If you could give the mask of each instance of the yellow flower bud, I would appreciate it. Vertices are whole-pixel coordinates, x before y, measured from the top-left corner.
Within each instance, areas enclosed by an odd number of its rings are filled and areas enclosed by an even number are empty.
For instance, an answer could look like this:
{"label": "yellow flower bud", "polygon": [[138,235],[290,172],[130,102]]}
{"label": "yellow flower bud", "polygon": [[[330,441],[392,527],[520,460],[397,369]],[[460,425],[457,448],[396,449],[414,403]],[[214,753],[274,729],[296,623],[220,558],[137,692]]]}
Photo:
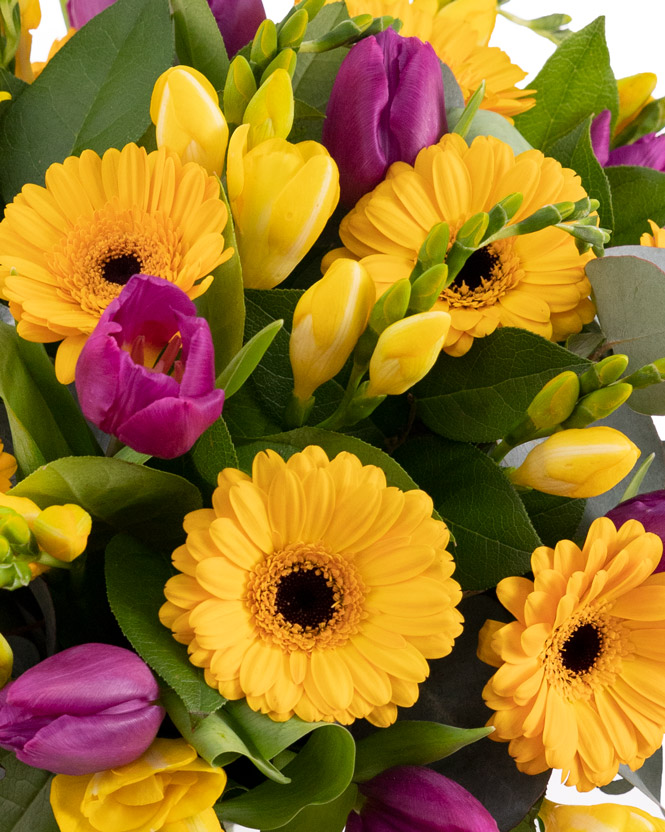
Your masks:
{"label": "yellow flower bud", "polygon": [[555,427],[569,417],[577,403],[580,387],[577,375],[571,371],[564,371],[549,381],[536,396],[527,409],[527,413],[533,423],[535,430],[543,430]]}
{"label": "yellow flower bud", "polygon": [[9,644],[2,634],[0,632],[0,688],[4,687],[9,680],[11,676],[13,664],[13,653]]}
{"label": "yellow flower bud", "polygon": [[41,510],[33,501],[28,498],[14,496],[7,494],[0,494],[0,507],[4,507],[12,509],[22,516],[27,522],[31,530],[35,519],[39,514]]}
{"label": "yellow flower bud", "polygon": [[156,739],[143,755],[131,763],[94,774],[77,776],[59,774],[53,779],[50,800],[55,818],[61,832],[97,832],[101,829],[131,829],[137,832],[184,829],[200,832],[221,832],[221,826],[212,807],[221,794],[226,782],[225,772],[220,768],[214,768],[198,757],[195,750],[182,739]]}
{"label": "yellow flower bud", "polygon": [[555,495],[579,498],[593,497],[606,492],[616,485],[629,473],[640,455],[640,450],[629,438],[619,431],[604,425],[590,428],[564,430],[549,437],[530,451],[522,465],[509,475],[514,484],[530,487],[536,490]]}
{"label": "yellow flower bud", "polygon": [[447,312],[431,311],[410,316],[392,324],[381,333],[371,359],[369,369],[369,385],[367,391],[369,397],[401,394],[414,385],[426,375],[437,360],[450,326],[451,317]]}
{"label": "yellow flower bud", "polygon": [[249,63],[245,57],[237,54],[230,64],[225,83],[223,94],[223,106],[225,115],[231,124],[238,124],[242,123],[244,113],[247,105],[257,90],[256,80]]}
{"label": "yellow flower bud", "polygon": [[153,89],[150,107],[150,116],[156,128],[156,140],[159,148],[164,147],[177,153],[183,162],[195,161],[201,165],[210,173],[221,175],[228,141],[229,132],[226,120],[220,108],[217,92],[205,76],[195,69],[185,66],[175,66],[165,71],[157,80]]}
{"label": "yellow flower bud", "polygon": [[294,393],[300,400],[307,400],[317,387],[334,377],[341,370],[366,326],[375,298],[375,290],[373,282],[361,263],[348,259],[341,259],[336,261],[323,278],[310,287],[300,299],[294,312],[290,344],[290,358],[294,376]]}
{"label": "yellow flower bud", "polygon": [[71,562],[85,550],[91,529],[91,518],[87,511],[75,504],[53,505],[41,511],[34,521],[32,529],[41,550],[57,559],[66,562]]}
{"label": "yellow flower bud", "polygon": [[270,289],[282,282],[310,249],[336,207],[339,197],[339,176],[336,164],[321,144],[311,141],[292,144],[281,138],[270,139],[249,150],[247,142],[250,125],[242,125],[234,133],[230,141],[227,168],[228,195],[233,215],[237,242],[245,286],[250,288]]}
{"label": "yellow flower bud", "polygon": [[651,95],[657,83],[657,76],[649,71],[616,80],[619,99],[619,111],[613,135],[617,136],[638,116],[641,111],[652,99]]}
{"label": "yellow flower bud", "polygon": [[0,439],[0,492],[5,492],[11,488],[11,483],[10,479],[16,471],[17,467],[16,459],[10,454],[4,451],[4,447],[2,442]]}
{"label": "yellow flower bud", "polygon": [[609,804],[601,804],[585,806],[561,805],[544,800],[539,813],[545,824],[545,832],[665,832],[665,821],[656,818],[640,809],[625,805]]}
{"label": "yellow flower bud", "polygon": [[292,127],[294,118],[294,100],[290,73],[286,69],[278,68],[263,82],[250,101],[245,110],[242,123],[250,125],[248,140],[248,145],[250,149],[271,138],[279,138],[286,139]]}

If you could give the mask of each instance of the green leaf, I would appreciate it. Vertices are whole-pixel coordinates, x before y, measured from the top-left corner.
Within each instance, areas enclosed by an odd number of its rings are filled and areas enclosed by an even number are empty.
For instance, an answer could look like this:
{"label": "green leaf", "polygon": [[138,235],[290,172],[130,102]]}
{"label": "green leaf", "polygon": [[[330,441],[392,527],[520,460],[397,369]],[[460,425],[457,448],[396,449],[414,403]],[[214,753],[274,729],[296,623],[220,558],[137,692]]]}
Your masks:
{"label": "green leaf", "polygon": [[198,490],[186,480],[178,476],[120,460],[98,457],[69,457],[50,462],[21,481],[10,493],[15,496],[30,497],[42,508],[55,504],[76,503],[89,512],[95,520],[104,522],[114,528],[165,549],[172,548],[184,539],[182,520],[185,514],[200,507],[201,499]]}
{"label": "green leaf", "polygon": [[318,832],[343,832],[347,819],[355,804],[358,791],[357,786],[352,782],[341,795],[334,800],[324,804],[307,806],[287,824],[279,828],[276,832]]}
{"label": "green leaf", "polygon": [[413,721],[400,721],[357,742],[356,747],[356,764],[353,777],[354,782],[365,782],[391,767],[405,765],[427,765],[450,755],[462,748],[489,735],[494,730],[490,727],[471,729],[456,728],[435,722]]}
{"label": "green leaf", "polygon": [[583,517],[586,501],[582,499],[574,499],[547,494],[536,491],[520,492],[520,496],[532,523],[543,544],[553,548],[560,539],[575,539],[577,530]]}
{"label": "green leaf", "polygon": [[0,90],[11,92],[13,102],[15,102],[18,97],[29,85],[17,77],[4,67],[0,67]]}
{"label": "green leaf", "polygon": [[[342,61],[348,52],[342,47],[321,53],[306,53],[298,54],[296,68],[293,79],[293,96],[321,112],[325,112],[327,104],[334,81]],[[336,2],[325,5],[307,27],[304,40],[314,40],[328,33],[341,21],[349,18],[344,2]]]}
{"label": "green leaf", "polygon": [[224,390],[226,400],[239,390],[254,370],[260,361],[284,323],[281,318],[265,327],[248,341],[217,377],[216,386]]}
{"label": "green leaf", "polygon": [[220,197],[227,206],[228,218],[224,233],[224,249],[233,249],[233,256],[214,270],[212,283],[205,293],[196,300],[197,312],[207,319],[212,335],[215,352],[215,366],[218,371],[227,366],[242,347],[245,318],[245,304],[243,290],[242,271],[235,234],[231,209],[224,189],[220,182]]}
{"label": "green leaf", "polygon": [[[629,356],[629,373],[658,358],[665,357],[665,322],[662,311],[665,307],[665,250],[643,246],[625,246],[609,249],[606,257],[588,262],[586,269],[594,291],[599,321],[607,339],[615,351]],[[665,414],[665,385],[661,383],[634,392],[629,399],[629,406],[640,413]]]}
{"label": "green leaf", "polygon": [[515,126],[531,145],[548,154],[553,145],[589,116],[609,108],[615,115],[618,110],[618,95],[605,38],[604,17],[599,17],[583,29],[569,36],[556,50],[530,85],[536,92],[536,107],[515,117]]}
{"label": "green leaf", "polygon": [[58,832],[58,828],[49,801],[52,773],[26,765],[17,760],[13,752],[0,748],[0,767],[5,769],[5,775],[0,784],[0,814],[3,832]]}
{"label": "green leaf", "polygon": [[165,601],[164,584],[174,573],[167,558],[155,552],[128,535],[116,535],[106,549],[106,581],[109,604],[124,634],[138,653],[177,693],[192,713],[203,715],[213,712],[226,701],[218,692],[206,684],[203,671],[190,663],[186,647],[175,641],[169,629],[160,624],[158,611]]}
{"label": "green leaf", "polygon": [[121,147],[140,138],[149,124],[149,103],[154,83],[159,75],[171,65],[173,56],[173,31],[166,0],[119,0],[88,23],[51,60],[37,79],[20,95],[0,125],[0,151],[3,161],[0,171],[0,189],[7,203],[28,182],[42,184],[47,166],[90,148],[101,154],[109,147]]}
{"label": "green leaf", "polygon": [[399,448],[395,455],[424,490],[432,497],[436,510],[450,528],[457,544],[452,552],[456,565],[454,576],[465,590],[487,589],[506,576],[524,574],[529,570],[531,554],[540,542],[521,500],[499,467],[483,453],[472,446],[432,436],[412,439]]}
{"label": "green leaf", "polygon": [[355,746],[352,735],[340,725],[327,724],[314,731],[304,747],[293,760],[286,765],[282,772],[292,781],[284,785],[268,780],[246,793],[218,804],[216,808],[222,823],[231,822],[263,830],[275,829],[289,822],[302,810],[308,806],[328,803],[341,795],[349,785],[354,766]]}
{"label": "green leaf", "polygon": [[238,462],[236,452],[229,432],[224,420],[220,417],[211,427],[207,429],[197,441],[191,450],[189,456],[198,476],[214,489],[217,485],[217,474],[226,467],[238,467]]}
{"label": "green leaf", "polygon": [[469,442],[488,442],[502,438],[524,414],[532,399],[547,382],[563,370],[583,371],[590,366],[589,362],[539,336],[521,329],[503,328],[484,338],[476,340],[471,350],[463,357],[451,357],[442,353],[433,369],[414,390],[419,414],[425,423],[435,432],[452,439]]}
{"label": "green leaf", "polygon": [[[493,136],[508,144],[516,155],[533,148],[515,127],[505,118],[499,114],[488,110],[481,109],[475,115],[465,136],[465,141],[469,144],[478,136]],[[453,108],[447,111],[449,122],[449,129],[456,124],[464,109]]]}
{"label": "green leaf", "polygon": [[277,433],[281,430],[281,425],[263,411],[256,393],[251,382],[243,386],[224,407],[224,419],[235,441],[249,440]]}
{"label": "green leaf", "polygon": [[229,65],[229,58],[218,25],[206,0],[172,0],[173,18],[175,29],[175,45],[179,63],[196,69],[203,73],[218,91],[223,89]]}
{"label": "green leaf", "polygon": [[659,226],[665,225],[665,173],[643,166],[614,166],[604,169],[610,185],[614,205],[621,207],[615,218],[615,226],[612,242],[613,246],[638,245],[642,233],[651,231],[647,220],[651,219]]}
{"label": "green leaf", "polygon": [[662,748],[659,748],[635,773],[626,765],[620,765],[619,774],[652,801],[660,810],[665,810],[660,801],[663,766],[663,755]]}
{"label": "green leaf", "polygon": [[289,137],[290,143],[296,143],[307,140],[311,140],[321,142],[323,122],[325,118],[325,113],[310,105],[303,101],[295,100],[294,105],[294,122]]}
{"label": "green leaf", "polygon": [[611,193],[608,179],[603,168],[598,161],[593,151],[590,134],[592,116],[586,119],[550,147],[548,154],[556,159],[565,167],[573,169],[581,177],[582,185],[590,197],[599,200],[600,206],[598,210],[601,226],[610,230],[614,229],[614,216]]}

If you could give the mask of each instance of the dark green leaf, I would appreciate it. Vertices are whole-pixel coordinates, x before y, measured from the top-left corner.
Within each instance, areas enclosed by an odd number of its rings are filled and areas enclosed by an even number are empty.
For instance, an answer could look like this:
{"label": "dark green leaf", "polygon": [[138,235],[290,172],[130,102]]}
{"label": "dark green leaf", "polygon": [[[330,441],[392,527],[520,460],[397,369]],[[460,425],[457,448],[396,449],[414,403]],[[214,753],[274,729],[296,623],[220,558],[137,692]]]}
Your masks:
{"label": "dark green leaf", "polygon": [[223,389],[227,400],[242,387],[260,361],[284,323],[281,319],[268,325],[249,340],[222,371],[218,376],[216,382],[217,387]]}
{"label": "dark green leaf", "polygon": [[544,545],[554,547],[559,540],[566,539],[574,539],[583,516],[586,501],[582,499],[573,499],[551,495],[535,491],[520,492],[520,496],[535,529]]}
{"label": "dark green leaf", "polygon": [[58,832],[59,828],[55,821],[49,802],[52,773],[25,765],[17,760],[13,752],[0,749],[0,767],[5,768],[5,775],[0,784],[0,813],[2,832]]}
{"label": "dark green leaf", "polygon": [[349,814],[353,808],[357,797],[358,790],[356,785],[352,783],[347,788],[339,797],[332,801],[324,804],[307,806],[291,821],[277,830],[277,832],[342,832],[345,826]]}
{"label": "dark green leaf", "polygon": [[187,480],[169,473],[153,470],[144,466],[102,457],[68,457],[51,462],[24,479],[10,492],[14,495],[32,498],[41,508],[54,504],[76,503],[88,511],[94,519],[106,523],[114,528],[165,549],[172,548],[183,540],[182,520],[185,514],[200,507],[201,499],[198,490]]}
{"label": "dark green leaf", "polygon": [[621,207],[615,217],[615,227],[611,243],[615,246],[638,245],[642,233],[651,231],[647,220],[652,219],[658,226],[665,225],[665,173],[643,166],[614,166],[605,169],[612,193],[613,204]]}
{"label": "dark green leaf", "polygon": [[601,226],[610,230],[614,229],[614,216],[611,193],[608,180],[604,170],[598,161],[593,151],[590,134],[590,128],[592,119],[590,115],[586,120],[579,124],[550,147],[548,154],[558,160],[564,167],[573,169],[581,177],[582,185],[590,197],[597,199],[601,203],[598,212]]}
{"label": "dark green leaf", "polygon": [[141,137],[149,124],[149,103],[154,83],[159,75],[171,65],[173,56],[173,31],[166,0],[119,0],[91,21],[54,56],[37,79],[17,98],[0,127],[0,151],[3,161],[0,171],[0,188],[7,203],[28,182],[43,184],[46,167],[88,147],[100,153],[111,147],[120,147]]}
{"label": "dark green leaf", "polygon": [[15,102],[18,97],[29,85],[17,77],[4,67],[0,67],[0,90],[11,92],[13,102]]}
{"label": "dark green leaf", "polygon": [[611,69],[608,49],[606,44],[604,18],[599,17],[580,31],[569,36],[556,50],[529,86],[537,91],[535,107],[515,117],[515,125],[531,145],[548,154],[553,145],[589,116],[600,113],[603,109],[610,109],[615,115],[618,110],[618,96],[615,79]]}
{"label": "dark green leaf", "polygon": [[189,454],[192,463],[199,477],[203,479],[210,487],[215,488],[217,484],[217,474],[226,467],[238,467],[238,462],[234,446],[224,420],[220,418],[198,439]]}
{"label": "dark green leaf", "polygon": [[457,566],[454,575],[465,590],[477,590],[495,586],[505,576],[523,574],[529,570],[530,556],[540,542],[521,500],[498,466],[484,454],[472,446],[435,437],[422,437],[410,440],[396,451],[396,458],[432,498],[436,509],[455,537],[457,545],[452,552]]}
{"label": "dark green leaf", "polygon": [[303,101],[296,100],[294,110],[294,121],[292,129],[289,135],[289,142],[295,143],[307,140],[312,140],[321,142],[323,121],[325,117],[324,113]]}
{"label": "dark green leaf", "polygon": [[662,748],[659,748],[652,756],[645,761],[638,771],[634,772],[626,765],[619,766],[619,774],[647,797],[654,802],[659,809],[665,810],[665,807],[661,805],[660,800],[663,766],[663,759]]}
{"label": "dark green leaf", "polygon": [[419,415],[433,431],[452,439],[470,442],[487,442],[502,438],[523,415],[531,401],[545,383],[563,370],[584,371],[590,363],[539,336],[521,329],[503,328],[484,338],[476,340],[471,350],[463,357],[451,357],[442,353],[434,368],[415,389]]}
{"label": "dark green leaf", "polygon": [[247,793],[223,802],[216,807],[222,822],[232,822],[262,830],[276,829],[292,820],[306,806],[328,803],[341,795],[349,785],[354,766],[355,748],[353,738],[342,726],[328,724],[314,731],[304,747],[298,754],[282,771],[292,781],[285,785],[266,781]]}
{"label": "dark green leaf", "polygon": [[[293,96],[321,112],[325,112],[332,86],[342,61],[348,52],[342,47],[321,53],[299,53],[293,81]],[[314,40],[326,34],[336,25],[349,17],[344,2],[336,2],[325,5],[308,26],[304,37],[305,41]]]}
{"label": "dark green leaf", "polygon": [[108,598],[112,610],[124,634],[142,658],[175,690],[192,713],[205,714],[213,712],[226,701],[218,692],[206,684],[202,670],[193,666],[189,661],[186,647],[175,641],[170,631],[159,622],[158,610],[165,601],[164,586],[173,571],[167,558],[152,551],[129,535],[116,535],[106,549],[106,578]]}
{"label": "dark green leaf", "polygon": [[492,732],[492,728],[463,729],[432,722],[402,720],[357,742],[356,749],[356,764],[353,777],[354,782],[365,782],[391,767],[405,765],[428,765],[452,754],[462,748],[487,736]]}
{"label": "dark green leaf", "polygon": [[604,793],[611,795],[618,795],[625,794],[634,788],[632,784],[623,779],[619,779],[598,788]]}
{"label": "dark green leaf", "polygon": [[218,91],[223,89],[229,64],[229,60],[219,28],[206,0],[172,0],[173,17],[175,28],[175,39],[176,51],[179,63],[192,67],[203,73]]}
{"label": "dark green leaf", "polygon": [[[590,358],[605,341],[605,336],[596,323],[592,325],[588,325],[590,331],[584,331],[571,335],[566,341],[565,348],[571,352],[583,358]],[[590,329],[593,325],[596,329]]]}
{"label": "dark green leaf", "polygon": [[268,435],[279,433],[281,429],[281,425],[264,413],[250,379],[250,382],[242,387],[224,407],[224,419],[235,441],[248,440]]}
{"label": "dark green leaf", "polygon": [[612,147],[614,148],[630,144],[645,135],[651,133],[659,132],[665,124],[665,98],[660,98],[655,100],[650,101],[624,129],[615,138],[612,142]]}

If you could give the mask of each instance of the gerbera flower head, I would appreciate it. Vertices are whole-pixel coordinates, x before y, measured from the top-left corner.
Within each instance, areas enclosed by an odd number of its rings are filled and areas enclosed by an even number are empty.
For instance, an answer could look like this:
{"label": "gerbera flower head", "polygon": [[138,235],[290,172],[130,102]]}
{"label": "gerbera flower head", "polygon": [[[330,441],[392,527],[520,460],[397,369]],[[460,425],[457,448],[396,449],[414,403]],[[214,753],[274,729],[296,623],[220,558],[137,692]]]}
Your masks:
{"label": "gerbera flower head", "polygon": [[395,721],[397,706],[410,707],[418,698],[418,686],[429,674],[427,659],[448,655],[463,619],[455,607],[462,595],[458,583],[450,577],[455,566],[446,548],[450,535],[444,523],[432,518],[432,501],[425,492],[388,487],[383,471],[344,451],[331,461],[319,446],[310,446],[285,461],[271,449],[255,456],[251,477],[236,469],[221,471],[211,508],[197,511],[186,516],[187,542],[173,553],[173,563],[182,574],[168,580],[160,619],[180,642],[187,644],[192,663],[205,669],[206,681],[228,699],[246,698],[250,707],[282,722],[295,714],[308,721],[333,720],[346,724],[363,717],[380,726]]}
{"label": "gerbera flower head", "polygon": [[652,574],[661,557],[662,543],[657,535],[646,532],[640,523],[632,519],[617,529],[608,517],[595,520],[581,549],[570,540],[560,541],[555,548],[541,547],[535,550],[531,562],[534,580],[520,577],[505,578],[496,589],[500,601],[518,619],[506,625],[489,621],[481,634],[481,655],[499,668],[486,685],[482,696],[495,713],[489,721],[496,729],[490,738],[507,742],[520,770],[534,775],[551,767],[562,769],[562,779],[584,792],[611,781],[622,763],[635,770],[661,745],[665,728],[665,704],[662,693],[665,682],[665,574]]}
{"label": "gerbera flower head", "polygon": [[665,229],[661,228],[653,220],[648,220],[651,229],[651,233],[645,231],[640,238],[640,245],[651,247],[665,248]]}
{"label": "gerbera flower head", "polygon": [[62,383],[72,382],[79,353],[107,305],[118,296],[125,283],[136,273],[152,274],[177,284],[192,300],[204,292],[213,278],[209,273],[233,254],[231,249],[224,250],[223,230],[227,220],[227,208],[220,198],[218,181],[196,163],[182,164],[176,154],[163,149],[149,153],[131,143],[120,150],[111,147],[101,158],[92,149],[48,167],[44,187],[28,183],[8,206],[0,228],[0,296],[10,301],[10,309],[17,321],[17,332],[28,341],[49,342],[62,340],[56,358],[56,374]]}
{"label": "gerbera flower head", "polygon": [[[457,134],[447,134],[437,143],[420,151],[413,167],[400,161],[391,166],[385,180],[361,199],[340,224],[340,236],[347,250],[361,261],[377,284],[378,294],[400,279],[408,278],[418,256],[418,250],[435,224],[448,222],[452,241],[463,223],[480,211],[489,211],[500,200],[516,192],[523,193],[523,203],[510,222],[517,223],[545,205],[568,200],[575,202],[587,196],[576,174],[537,150],[530,150],[515,156],[509,145],[493,137],[478,137],[469,145]],[[523,328],[558,342],[593,319],[594,311],[584,267],[593,254],[580,255],[571,235],[553,226],[527,235],[506,237],[477,250],[468,260],[452,284],[443,291],[434,308],[451,313],[452,323],[443,350],[452,355],[463,355],[470,349],[474,338],[486,336],[502,325]]]}

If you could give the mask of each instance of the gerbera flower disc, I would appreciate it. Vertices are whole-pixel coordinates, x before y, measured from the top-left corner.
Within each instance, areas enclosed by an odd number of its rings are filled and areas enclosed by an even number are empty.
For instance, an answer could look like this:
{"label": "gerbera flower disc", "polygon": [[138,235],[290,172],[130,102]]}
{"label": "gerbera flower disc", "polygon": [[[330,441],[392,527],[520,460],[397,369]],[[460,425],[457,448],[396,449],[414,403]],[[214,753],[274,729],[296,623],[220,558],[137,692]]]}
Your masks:
{"label": "gerbera flower disc", "polygon": [[191,663],[204,668],[206,681],[228,699],[246,698],[250,707],[282,722],[295,714],[308,721],[333,720],[346,724],[364,716],[379,726],[394,722],[397,706],[411,706],[418,698],[418,686],[429,674],[427,659],[447,655],[461,629],[462,617],[455,607],[461,598],[460,585],[450,577],[455,566],[446,548],[450,535],[444,523],[432,518],[432,501],[425,492],[387,487],[384,472],[343,451],[331,461],[320,447],[310,446],[285,461],[270,449],[254,458],[252,477],[232,468],[220,472],[212,509],[195,511],[184,518],[188,541],[174,552],[173,563],[181,573],[167,581],[160,620],[173,631],[175,639],[188,645]]}
{"label": "gerbera flower disc", "polygon": [[555,548],[536,548],[531,561],[534,581],[519,577],[504,578],[496,589],[500,601],[518,620],[505,625],[489,621],[481,635],[481,657],[499,667],[482,692],[488,706],[496,711],[489,722],[497,729],[491,738],[507,742],[519,769],[532,775],[551,767],[562,769],[562,779],[582,791],[611,782],[621,763],[635,770],[661,745],[665,728],[665,574],[652,574],[661,557],[662,543],[657,535],[645,532],[642,524],[632,519],[617,529],[609,518],[594,520],[582,549],[569,540],[560,541]]}
{"label": "gerbera flower disc", "polygon": [[220,198],[218,181],[196,163],[182,164],[176,155],[163,149],[150,153],[130,143],[121,150],[108,149],[101,158],[91,149],[49,167],[43,187],[28,183],[8,206],[0,228],[0,296],[9,300],[19,335],[28,340],[42,342],[62,341],[56,356],[56,374],[62,383],[72,382],[79,353],[106,306],[116,297],[133,273],[153,274],[176,284],[193,299],[204,292],[212,280],[210,272],[232,255],[232,249],[225,250],[222,233],[227,221],[227,208]]}
{"label": "gerbera flower disc", "polygon": [[[419,249],[433,225],[446,220],[451,229],[451,242],[463,223],[478,212],[490,210],[498,201],[515,192],[523,193],[523,202],[511,223],[524,219],[546,204],[569,200],[574,202],[587,196],[576,173],[534,149],[515,156],[509,145],[493,137],[477,137],[470,146],[457,134],[446,134],[438,144],[422,149],[413,167],[400,161],[391,166],[385,180],[356,204],[340,223],[340,236],[348,252],[361,259],[381,293],[400,278],[408,277],[417,259]],[[474,253],[448,288],[442,293],[434,308],[449,312],[453,321],[443,349],[451,355],[465,355],[475,338],[485,336],[501,326],[521,327],[558,342],[593,319],[594,311],[584,267],[593,254],[580,255],[570,234],[551,226],[529,235],[509,237],[490,244]]]}

